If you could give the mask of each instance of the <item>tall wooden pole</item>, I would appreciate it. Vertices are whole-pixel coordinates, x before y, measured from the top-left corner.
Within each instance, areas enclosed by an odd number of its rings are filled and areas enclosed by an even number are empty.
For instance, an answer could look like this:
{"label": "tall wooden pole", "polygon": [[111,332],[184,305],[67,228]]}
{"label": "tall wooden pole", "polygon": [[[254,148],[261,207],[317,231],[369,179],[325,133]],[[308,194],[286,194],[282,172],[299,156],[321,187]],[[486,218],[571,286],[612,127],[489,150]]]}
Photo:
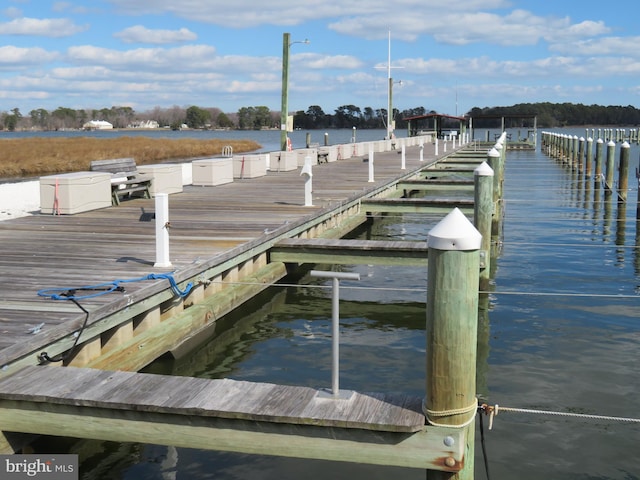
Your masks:
{"label": "tall wooden pole", "polygon": [[289,68],[290,33],[283,33],[282,74],[282,85],[281,108],[281,123],[280,127],[281,131],[281,136],[280,141],[281,147],[281,151],[287,151],[287,130],[288,108],[288,90]]}
{"label": "tall wooden pole", "polygon": [[[428,237],[428,269],[426,315],[426,395],[423,408],[429,425],[450,425],[466,430],[466,440],[464,466],[457,474],[430,470],[426,474],[429,479],[459,479],[472,480],[474,469],[474,420],[477,409],[476,388],[477,327],[478,315],[479,250],[481,246],[481,235],[457,207],[431,230]],[[451,456],[442,460],[449,467],[455,466],[455,461]]]}

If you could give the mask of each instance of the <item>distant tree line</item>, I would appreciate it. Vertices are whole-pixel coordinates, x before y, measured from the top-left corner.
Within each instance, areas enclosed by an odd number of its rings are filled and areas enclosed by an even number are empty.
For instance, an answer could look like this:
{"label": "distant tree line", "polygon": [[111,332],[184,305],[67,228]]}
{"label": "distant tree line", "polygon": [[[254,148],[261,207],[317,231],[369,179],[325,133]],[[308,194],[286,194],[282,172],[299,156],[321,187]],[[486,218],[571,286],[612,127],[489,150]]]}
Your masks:
{"label": "distant tree line", "polygon": [[544,128],[595,125],[599,126],[632,125],[640,125],[640,110],[632,106],[612,106],[590,105],[567,103],[527,103],[504,107],[488,107],[482,108],[474,107],[467,115],[474,117],[473,123],[475,128],[495,127],[498,118],[506,115],[512,117],[504,119],[507,127],[529,126],[531,121],[524,118],[518,118],[519,115],[528,116],[535,115],[537,119],[537,125]]}
{"label": "distant tree line", "polygon": [[[157,107],[149,111],[138,113],[130,107],[115,106],[98,110],[79,110],[63,107],[50,111],[43,109],[34,109],[24,116],[17,107],[0,114],[0,130],[41,130],[45,131],[71,129],[80,129],[89,120],[102,120],[110,122],[116,128],[131,127],[146,121],[156,121],[162,127],[177,129],[185,126],[196,129],[230,129],[253,130],[280,128],[280,112],[275,112],[264,106],[241,107],[236,113],[225,113],[217,108],[203,108],[198,106],[161,108]],[[532,120],[523,117],[536,115],[538,127],[555,127],[589,125],[640,125],[640,110],[632,106],[607,106],[564,103],[529,103],[503,107],[472,108],[466,115],[474,118],[474,128],[493,128],[500,125],[500,117],[506,116],[506,127],[530,126]],[[387,109],[362,108],[353,105],[342,105],[330,113],[325,113],[319,105],[310,105],[306,111],[301,110],[294,113],[294,128],[306,130],[339,128],[382,129],[387,128]],[[408,118],[437,112],[421,107],[400,111],[394,108],[393,115],[396,129],[407,129]]]}

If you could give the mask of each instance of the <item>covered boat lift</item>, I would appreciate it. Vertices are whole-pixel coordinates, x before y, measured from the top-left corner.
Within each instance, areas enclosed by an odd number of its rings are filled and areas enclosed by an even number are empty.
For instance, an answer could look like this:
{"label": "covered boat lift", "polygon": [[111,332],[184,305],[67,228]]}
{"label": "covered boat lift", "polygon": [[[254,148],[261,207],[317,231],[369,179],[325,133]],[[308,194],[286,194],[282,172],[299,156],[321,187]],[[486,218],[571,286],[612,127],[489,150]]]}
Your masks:
{"label": "covered boat lift", "polygon": [[408,124],[408,136],[413,136],[431,134],[436,138],[443,138],[454,128],[448,125],[455,125],[457,134],[460,136],[467,131],[468,118],[463,116],[454,116],[437,113],[430,113],[428,114],[409,117],[404,119]]}

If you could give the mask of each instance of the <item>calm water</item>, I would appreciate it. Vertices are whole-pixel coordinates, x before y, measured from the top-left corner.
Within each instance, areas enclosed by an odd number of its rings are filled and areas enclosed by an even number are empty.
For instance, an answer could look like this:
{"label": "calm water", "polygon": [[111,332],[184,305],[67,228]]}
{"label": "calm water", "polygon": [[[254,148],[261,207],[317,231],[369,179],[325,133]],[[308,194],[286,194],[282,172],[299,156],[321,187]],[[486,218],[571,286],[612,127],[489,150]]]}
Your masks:
{"label": "calm water", "polygon": [[[636,188],[630,190],[627,209],[607,200],[601,190],[538,152],[508,152],[505,183],[505,213],[503,242],[485,312],[480,318],[478,394],[501,406],[639,418],[640,390],[640,260],[637,249]],[[218,324],[214,339],[181,360],[156,362],[148,371],[186,375],[325,387],[331,384],[330,291],[326,283],[305,276],[299,281],[306,286],[276,286]],[[374,391],[400,391],[422,396],[424,389],[426,271],[420,268],[360,266],[348,269],[362,274],[360,282],[341,282],[341,388]],[[640,479],[640,425],[505,412],[499,415],[486,439],[491,479]],[[425,471],[203,451],[159,446],[90,441],[55,441],[56,448],[80,454],[82,479],[304,479],[348,478],[352,479],[425,479]],[[357,233],[361,238],[423,240],[440,218],[418,215],[405,215],[379,221],[369,229]],[[479,441],[476,445],[476,479],[486,479]],[[638,158],[638,146],[633,146],[631,171]]]}

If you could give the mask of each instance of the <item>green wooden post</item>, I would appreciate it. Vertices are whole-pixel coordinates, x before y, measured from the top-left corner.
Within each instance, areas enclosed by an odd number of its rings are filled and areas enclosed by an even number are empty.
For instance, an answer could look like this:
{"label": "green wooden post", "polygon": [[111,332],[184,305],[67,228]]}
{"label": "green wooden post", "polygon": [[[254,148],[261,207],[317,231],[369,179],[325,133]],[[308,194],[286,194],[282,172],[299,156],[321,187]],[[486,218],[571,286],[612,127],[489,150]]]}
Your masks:
{"label": "green wooden post", "polygon": [[595,172],[595,185],[597,189],[599,187],[599,183],[602,179],[602,167],[604,155],[604,142],[601,137],[597,139],[596,145],[596,149]]}
{"label": "green wooden post", "polygon": [[611,194],[613,189],[614,175],[615,153],[615,149],[616,143],[611,139],[607,144],[606,168],[605,189],[605,195]]}
{"label": "green wooden post", "polygon": [[571,140],[571,165],[573,170],[577,169],[578,165],[578,143],[579,139],[578,139],[577,135],[574,135]]}
{"label": "green wooden post", "polygon": [[498,199],[502,199],[502,189],[504,178],[504,168],[506,157],[506,145],[502,142],[497,142],[495,145],[495,149],[499,152],[499,156],[497,165],[494,169],[494,175],[499,179],[495,185],[497,185],[497,195]]}
{"label": "green wooden post", "polygon": [[[457,207],[430,231],[428,237],[428,267],[426,317],[426,394],[423,407],[428,423],[434,425],[452,425],[466,430],[466,442],[464,466],[457,474],[429,470],[426,477],[430,479],[458,479],[472,480],[474,473],[474,420],[477,409],[477,400],[475,395],[477,343],[479,250],[481,246],[481,235]],[[444,465],[453,466],[453,457],[443,459]]]}
{"label": "green wooden post", "polygon": [[627,201],[628,179],[629,162],[630,154],[630,144],[625,140],[621,146],[620,155],[619,167],[618,190],[618,195],[621,201]]}
{"label": "green wooden post", "polygon": [[481,253],[480,290],[485,290],[489,287],[491,260],[491,235],[492,219],[494,211],[493,192],[494,170],[485,162],[484,162],[474,170],[474,224],[476,228],[482,236]]}
{"label": "green wooden post", "polygon": [[592,173],[593,151],[593,138],[588,136],[586,149],[585,168],[585,177],[590,178]]}
{"label": "green wooden post", "polygon": [[281,147],[281,151],[287,151],[287,128],[288,106],[288,90],[289,68],[289,57],[290,37],[290,33],[284,33],[283,36],[282,72],[281,113],[280,127],[281,135],[280,141]]}
{"label": "green wooden post", "polygon": [[493,148],[487,152],[487,162],[494,172],[493,181],[493,186],[492,190],[493,194],[493,208],[492,231],[491,229],[492,236],[498,236],[500,229],[501,210],[500,205],[500,195],[499,175],[496,173],[500,167],[500,163],[501,153],[495,148]]}
{"label": "green wooden post", "polygon": [[585,145],[585,138],[580,136],[579,141],[577,159],[577,165],[578,171],[581,175],[583,173],[584,167]]}

